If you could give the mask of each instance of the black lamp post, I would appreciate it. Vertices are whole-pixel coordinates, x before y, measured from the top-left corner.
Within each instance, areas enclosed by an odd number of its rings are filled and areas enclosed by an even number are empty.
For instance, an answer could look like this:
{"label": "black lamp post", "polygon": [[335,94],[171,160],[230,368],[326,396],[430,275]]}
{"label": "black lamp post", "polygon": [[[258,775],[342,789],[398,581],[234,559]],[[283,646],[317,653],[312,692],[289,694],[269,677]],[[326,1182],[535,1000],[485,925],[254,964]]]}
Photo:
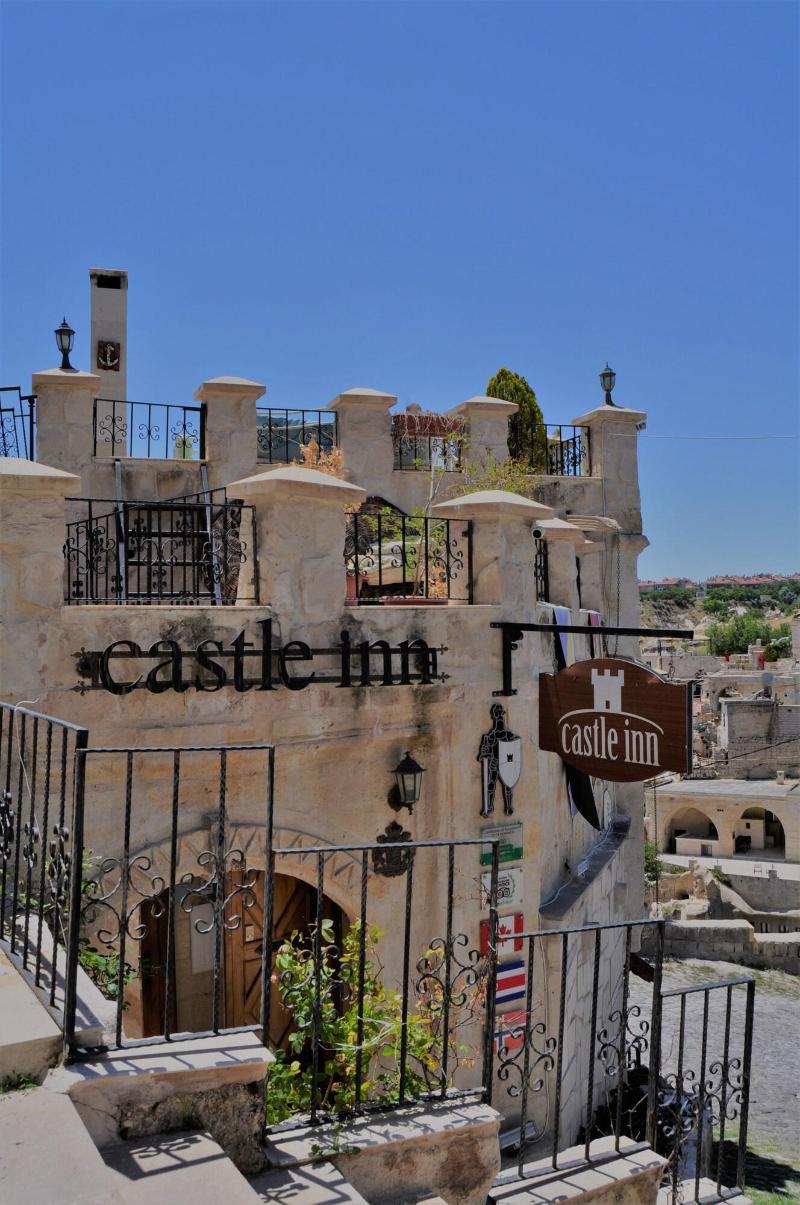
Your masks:
{"label": "black lamp post", "polygon": [[73,347],[75,333],[64,318],[62,322],[55,330],[55,334],[57,346],[62,355],[61,371],[76,371],[71,364],[69,360],[69,353]]}
{"label": "black lamp post", "polygon": [[605,404],[611,406],[616,406],[612,400],[611,393],[614,387],[616,378],[616,373],[609,366],[607,362],[605,368],[599,375],[601,387],[605,392]]}
{"label": "black lamp post", "polygon": [[411,814],[413,807],[419,800],[422,782],[422,776],[425,771],[407,751],[394,771],[396,782],[396,789],[391,805],[396,810],[406,806]]}

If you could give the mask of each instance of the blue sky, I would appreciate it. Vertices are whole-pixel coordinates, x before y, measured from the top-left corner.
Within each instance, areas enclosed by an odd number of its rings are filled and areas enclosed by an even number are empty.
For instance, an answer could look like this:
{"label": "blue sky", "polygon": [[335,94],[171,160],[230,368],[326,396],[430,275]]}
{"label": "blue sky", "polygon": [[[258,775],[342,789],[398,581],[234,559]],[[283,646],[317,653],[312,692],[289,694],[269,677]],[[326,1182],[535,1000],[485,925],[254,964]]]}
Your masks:
{"label": "blue sky", "polygon": [[202,379],[229,372],[265,381],[272,404],[317,407],[354,384],[382,388],[435,410],[483,391],[488,377],[503,363],[529,377],[549,423],[568,420],[601,400],[596,374],[608,358],[618,372],[617,401],[649,412],[640,458],[645,529],[653,545],[640,559],[641,576],[800,570],[798,474],[798,6],[781,0],[529,2],[149,2],[3,2],[2,13],[2,202],[1,383],[29,383],[30,373],[57,363],[52,331],[65,313],[77,331],[75,363],[88,367],[88,267],[125,267],[129,272],[130,395],[153,401],[187,401]]}

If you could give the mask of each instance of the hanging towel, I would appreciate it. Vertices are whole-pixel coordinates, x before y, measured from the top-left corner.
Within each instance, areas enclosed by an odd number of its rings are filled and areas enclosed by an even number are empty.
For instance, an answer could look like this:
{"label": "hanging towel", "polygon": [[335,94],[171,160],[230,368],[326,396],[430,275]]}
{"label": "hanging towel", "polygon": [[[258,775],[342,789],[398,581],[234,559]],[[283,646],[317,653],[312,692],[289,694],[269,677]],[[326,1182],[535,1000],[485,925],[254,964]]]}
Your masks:
{"label": "hanging towel", "polygon": [[[593,633],[589,637],[590,655],[594,658],[602,655],[602,637]],[[590,627],[597,628],[602,628],[602,617],[599,611],[587,610],[588,623]]]}

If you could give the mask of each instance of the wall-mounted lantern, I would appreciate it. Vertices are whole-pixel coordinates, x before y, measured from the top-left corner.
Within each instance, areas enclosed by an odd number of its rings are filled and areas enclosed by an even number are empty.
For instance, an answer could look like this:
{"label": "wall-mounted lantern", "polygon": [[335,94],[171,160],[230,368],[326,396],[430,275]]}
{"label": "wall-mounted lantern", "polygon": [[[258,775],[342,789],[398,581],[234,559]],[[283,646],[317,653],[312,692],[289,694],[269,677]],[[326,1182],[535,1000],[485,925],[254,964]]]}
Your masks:
{"label": "wall-mounted lantern", "polygon": [[406,806],[411,814],[413,807],[419,800],[421,792],[422,776],[426,770],[406,751],[404,756],[395,769],[396,786],[390,797],[390,805],[397,811]]}
{"label": "wall-mounted lantern", "polygon": [[599,375],[601,386],[605,393],[605,405],[614,406],[616,404],[612,401],[611,394],[615,385],[616,373],[609,366],[607,361],[605,368]]}
{"label": "wall-mounted lantern", "polygon": [[76,371],[71,364],[69,360],[69,352],[73,349],[75,331],[70,327],[65,317],[62,322],[55,330],[55,336],[58,349],[62,355],[61,371]]}

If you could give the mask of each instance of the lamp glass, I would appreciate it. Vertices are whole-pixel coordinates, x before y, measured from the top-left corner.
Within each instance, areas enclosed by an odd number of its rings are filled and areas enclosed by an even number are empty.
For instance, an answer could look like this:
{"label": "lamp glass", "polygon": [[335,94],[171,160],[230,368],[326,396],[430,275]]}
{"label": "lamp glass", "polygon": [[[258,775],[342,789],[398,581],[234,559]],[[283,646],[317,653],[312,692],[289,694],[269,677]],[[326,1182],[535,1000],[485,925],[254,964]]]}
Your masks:
{"label": "lamp glass", "polygon": [[65,318],[60,325],[56,328],[55,333],[58,348],[60,352],[67,353],[72,350],[74,339],[74,331],[67,323]]}
{"label": "lamp glass", "polygon": [[616,378],[616,373],[607,366],[600,374],[601,385],[604,391],[609,392],[613,390]]}
{"label": "lamp glass", "polygon": [[421,790],[422,775],[425,771],[407,751],[395,770],[397,785],[402,805],[409,807],[418,802]]}

